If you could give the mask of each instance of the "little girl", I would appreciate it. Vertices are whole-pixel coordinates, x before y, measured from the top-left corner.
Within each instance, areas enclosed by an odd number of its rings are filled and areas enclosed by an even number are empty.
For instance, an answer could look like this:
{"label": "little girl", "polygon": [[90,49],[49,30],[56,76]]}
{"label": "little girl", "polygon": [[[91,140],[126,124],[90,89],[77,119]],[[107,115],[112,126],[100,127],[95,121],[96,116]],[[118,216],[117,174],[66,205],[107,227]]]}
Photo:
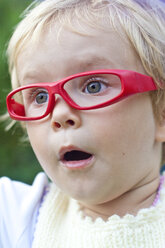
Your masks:
{"label": "little girl", "polygon": [[165,140],[165,46],[165,2],[160,0],[66,0],[46,0],[32,5],[10,39],[8,50],[9,64],[13,91],[7,97],[8,113],[13,120],[20,121],[27,134],[36,156],[45,172],[37,175],[32,186],[13,181],[7,178],[0,178],[0,247],[7,248],[114,248],[165,248],[165,175],[160,173],[163,154],[162,145]]}

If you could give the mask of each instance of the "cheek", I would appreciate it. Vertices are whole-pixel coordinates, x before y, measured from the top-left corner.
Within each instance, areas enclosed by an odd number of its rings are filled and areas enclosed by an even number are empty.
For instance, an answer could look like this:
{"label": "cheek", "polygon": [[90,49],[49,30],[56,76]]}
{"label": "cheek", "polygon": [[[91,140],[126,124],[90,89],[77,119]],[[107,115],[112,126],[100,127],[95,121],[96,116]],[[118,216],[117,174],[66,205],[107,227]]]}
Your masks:
{"label": "cheek", "polygon": [[42,123],[42,124],[35,122],[37,123],[27,123],[26,127],[27,129],[28,136],[32,147],[38,159],[42,166],[43,163],[42,160],[48,156],[50,150],[48,144],[48,136],[49,130],[47,126]]}
{"label": "cheek", "polygon": [[57,169],[56,166],[53,166],[57,163],[57,159],[54,152],[54,147],[56,147],[56,144],[52,145],[51,146],[51,142],[49,142],[50,136],[49,137],[50,130],[50,126],[42,123],[42,126],[41,124],[35,125],[34,124],[30,125],[27,126],[27,130],[30,142],[34,152],[41,166],[48,176],[52,181],[57,181],[52,179],[54,179],[54,173],[57,174],[58,174],[56,170]]}
{"label": "cheek", "polygon": [[88,116],[88,121],[91,137],[93,137],[95,143],[100,151],[105,154],[110,154],[113,150],[113,156],[124,156],[133,153],[134,154],[138,152],[145,152],[146,149],[151,149],[154,143],[155,137],[155,123],[153,114],[152,105],[149,97],[141,95],[141,96],[132,97],[119,103],[98,111],[95,117],[93,111],[93,117]]}

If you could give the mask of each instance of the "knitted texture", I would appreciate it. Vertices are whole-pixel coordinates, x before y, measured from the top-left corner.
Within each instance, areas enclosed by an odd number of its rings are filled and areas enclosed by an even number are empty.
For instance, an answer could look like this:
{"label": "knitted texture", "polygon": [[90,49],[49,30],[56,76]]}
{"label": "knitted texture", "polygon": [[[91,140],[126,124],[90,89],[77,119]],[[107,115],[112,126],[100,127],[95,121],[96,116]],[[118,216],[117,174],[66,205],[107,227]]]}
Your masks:
{"label": "knitted texture", "polygon": [[84,218],[77,201],[69,198],[52,184],[49,192],[46,196],[40,210],[36,226],[36,230],[34,235],[33,248],[108,248],[165,248],[165,182],[163,181],[159,194],[159,200],[156,206],[152,206],[149,208],[141,209],[136,216],[128,214],[121,218],[116,215],[111,216],[106,222],[100,218],[98,218],[93,222],[89,216]]}

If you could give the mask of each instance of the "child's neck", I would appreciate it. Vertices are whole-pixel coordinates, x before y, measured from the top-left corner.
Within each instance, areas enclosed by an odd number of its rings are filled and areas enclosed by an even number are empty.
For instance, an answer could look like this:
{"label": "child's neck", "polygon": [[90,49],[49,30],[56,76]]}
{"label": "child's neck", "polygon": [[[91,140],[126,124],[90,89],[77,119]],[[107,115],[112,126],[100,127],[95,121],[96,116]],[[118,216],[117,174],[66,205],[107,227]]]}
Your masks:
{"label": "child's neck", "polygon": [[107,221],[109,217],[115,214],[121,217],[122,217],[127,214],[136,215],[140,209],[151,207],[153,203],[156,196],[157,191],[159,184],[160,179],[161,178],[157,177],[150,182],[136,188],[130,190],[119,197],[111,201],[102,204],[96,205],[90,205],[78,202],[80,203],[81,209],[84,214],[84,218],[86,216],[90,216],[94,220],[100,216],[103,220]]}

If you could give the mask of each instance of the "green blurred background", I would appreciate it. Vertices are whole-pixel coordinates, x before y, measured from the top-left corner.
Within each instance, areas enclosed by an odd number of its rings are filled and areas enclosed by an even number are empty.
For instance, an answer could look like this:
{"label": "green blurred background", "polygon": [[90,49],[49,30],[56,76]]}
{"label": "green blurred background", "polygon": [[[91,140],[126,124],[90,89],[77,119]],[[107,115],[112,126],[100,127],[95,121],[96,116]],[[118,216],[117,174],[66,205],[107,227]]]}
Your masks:
{"label": "green blurred background", "polygon": [[[39,164],[29,144],[27,142],[26,144],[20,141],[23,134],[22,129],[18,126],[7,132],[3,129],[6,127],[4,123],[0,123],[0,177],[7,176],[15,180],[19,180],[31,184],[35,176],[41,169]],[[32,1],[28,0],[0,0],[0,116],[6,112],[6,106],[5,99],[7,94],[10,90],[10,79],[9,77],[5,52],[7,45],[7,43],[17,23],[21,20],[20,16],[23,11]]]}

